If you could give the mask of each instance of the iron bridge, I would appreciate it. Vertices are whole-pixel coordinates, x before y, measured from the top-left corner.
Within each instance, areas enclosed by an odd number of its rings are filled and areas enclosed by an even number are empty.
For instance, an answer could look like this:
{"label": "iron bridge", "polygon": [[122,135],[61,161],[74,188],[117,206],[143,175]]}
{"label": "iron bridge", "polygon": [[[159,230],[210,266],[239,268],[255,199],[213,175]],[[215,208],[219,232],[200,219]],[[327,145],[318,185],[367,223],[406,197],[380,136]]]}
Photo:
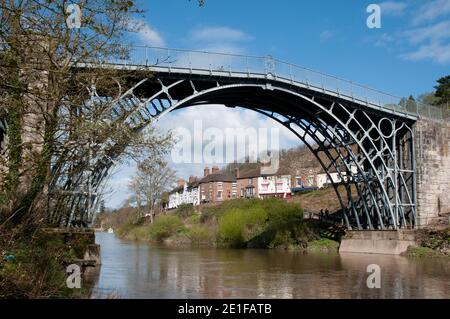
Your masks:
{"label": "iron bridge", "polygon": [[[120,96],[111,111],[111,120],[124,120],[133,130],[140,131],[169,112],[186,107],[212,104],[250,109],[273,119],[293,132],[313,153],[332,182],[331,174],[338,174],[341,181],[332,183],[342,208],[342,219],[349,228],[362,230],[416,228],[416,165],[414,161],[414,137],[412,126],[420,116],[443,117],[438,109],[426,106],[406,104],[405,100],[368,87],[268,57],[262,57],[145,47],[134,47],[127,58],[101,62],[78,64],[78,68],[113,68],[122,71],[132,84]],[[99,156],[93,160],[95,167],[89,179],[94,190],[98,190],[114,163],[114,156]],[[84,197],[70,207],[87,207],[96,199]],[[151,71],[151,75],[142,77],[142,71]]]}

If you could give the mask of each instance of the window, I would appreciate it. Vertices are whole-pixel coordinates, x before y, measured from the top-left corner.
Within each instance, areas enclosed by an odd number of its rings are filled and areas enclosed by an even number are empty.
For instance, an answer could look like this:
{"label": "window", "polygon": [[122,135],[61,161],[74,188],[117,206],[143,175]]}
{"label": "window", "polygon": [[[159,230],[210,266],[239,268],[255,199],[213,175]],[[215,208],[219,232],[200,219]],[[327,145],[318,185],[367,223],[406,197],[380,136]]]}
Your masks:
{"label": "window", "polygon": [[218,191],[217,195],[217,199],[219,200],[223,199],[223,191]]}
{"label": "window", "polygon": [[264,191],[268,191],[268,184],[262,184],[261,186],[261,190]]}
{"label": "window", "polygon": [[252,184],[252,180],[250,177],[248,180],[248,185],[251,185]]}
{"label": "window", "polygon": [[244,197],[245,193],[244,192],[244,188],[241,188],[240,192],[240,196],[243,197]]}
{"label": "window", "polygon": [[254,196],[254,188],[252,187],[250,187],[246,189],[246,197],[248,197],[249,198]]}

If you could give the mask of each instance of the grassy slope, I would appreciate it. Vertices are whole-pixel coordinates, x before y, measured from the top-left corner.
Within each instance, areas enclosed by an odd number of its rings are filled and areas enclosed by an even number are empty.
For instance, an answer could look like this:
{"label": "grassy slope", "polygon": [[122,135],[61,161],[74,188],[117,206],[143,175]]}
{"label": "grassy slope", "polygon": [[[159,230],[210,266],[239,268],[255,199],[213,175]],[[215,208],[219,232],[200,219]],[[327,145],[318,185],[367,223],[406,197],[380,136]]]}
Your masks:
{"label": "grassy slope", "polygon": [[137,223],[127,222],[118,229],[117,233],[120,237],[135,240],[157,241],[175,244],[216,245],[231,247],[264,248],[298,248],[305,249],[309,246],[318,248],[318,250],[337,249],[342,230],[330,225],[324,224],[317,221],[308,221],[303,219],[303,211],[298,203],[290,203],[277,199],[270,199],[266,200],[243,200],[229,201],[217,206],[204,208],[200,216],[192,208],[184,207],[168,214],[157,218],[153,225],[146,222]]}
{"label": "grassy slope", "polygon": [[301,205],[306,212],[314,212],[318,213],[322,209],[327,209],[331,212],[334,212],[340,209],[341,207],[337,197],[334,189],[332,187],[323,189],[302,194],[297,195],[292,198],[291,201],[302,204]]}

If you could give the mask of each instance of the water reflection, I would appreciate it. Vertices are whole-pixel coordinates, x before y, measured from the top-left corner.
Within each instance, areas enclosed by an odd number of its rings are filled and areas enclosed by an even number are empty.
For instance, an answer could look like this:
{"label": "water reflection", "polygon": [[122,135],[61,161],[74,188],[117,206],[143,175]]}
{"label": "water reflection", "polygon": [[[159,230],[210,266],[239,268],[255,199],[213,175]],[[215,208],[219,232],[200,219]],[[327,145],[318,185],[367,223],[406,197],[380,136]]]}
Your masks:
{"label": "water reflection", "polygon": [[[115,293],[122,298],[318,298],[450,298],[450,272],[449,261],[441,259],[412,260],[398,256],[347,254],[343,255],[315,254],[306,255],[299,252],[291,252],[267,250],[240,250],[197,248],[171,248],[127,242],[117,239],[113,234],[97,233],[97,242],[102,246],[102,266],[99,278],[94,290],[94,297],[103,298]],[[381,268],[381,289],[369,289],[366,285],[367,276],[366,267],[370,264],[378,264]]]}

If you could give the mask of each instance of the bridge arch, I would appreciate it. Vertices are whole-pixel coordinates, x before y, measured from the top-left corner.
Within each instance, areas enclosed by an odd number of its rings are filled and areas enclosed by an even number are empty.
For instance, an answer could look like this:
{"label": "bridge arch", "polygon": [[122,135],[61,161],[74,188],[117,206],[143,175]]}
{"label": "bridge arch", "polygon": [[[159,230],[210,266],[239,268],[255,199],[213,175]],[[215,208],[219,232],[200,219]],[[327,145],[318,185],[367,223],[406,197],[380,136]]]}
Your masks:
{"label": "bridge arch", "polygon": [[[310,149],[331,181],[340,202],[344,219],[349,227],[357,229],[378,229],[416,227],[415,167],[414,158],[414,136],[411,128],[417,117],[395,102],[391,104],[392,96],[387,95],[384,104],[358,98],[351,93],[344,94],[339,90],[330,90],[321,85],[312,85],[308,79],[299,81],[292,76],[292,68],[299,72],[312,72],[289,64],[281,65],[279,60],[273,60],[273,68],[257,73],[250,72],[248,60],[253,57],[231,56],[232,60],[239,59],[246,62],[247,70],[219,67],[203,66],[203,59],[197,59],[201,66],[189,62],[189,68],[182,66],[186,59],[184,50],[179,60],[172,60],[170,50],[163,50],[160,61],[163,65],[149,66],[145,48],[145,62],[134,64],[81,64],[76,67],[114,68],[127,77],[131,87],[111,106],[110,121],[120,120],[127,123],[131,130],[139,132],[169,112],[196,105],[219,104],[231,107],[240,107],[252,110],[271,118],[289,129]],[[114,152],[107,151],[97,156],[94,170],[90,179],[94,181],[93,190],[98,189],[114,164]],[[67,199],[67,205],[80,214],[84,214],[82,207],[91,206],[93,200],[79,197]],[[322,80],[336,80],[343,84],[358,88],[369,89],[340,79],[317,73]],[[77,182],[58,187],[66,191],[76,186]],[[274,69],[287,66],[284,78]],[[338,174],[340,183],[334,182],[331,174]],[[209,57],[207,52],[193,52],[205,57]],[[151,77],[148,73],[142,71],[152,71]],[[80,219],[90,219],[82,215]],[[371,90],[377,94],[382,92]]]}
{"label": "bridge arch", "polygon": [[[153,77],[136,80],[134,85],[119,98],[111,113],[111,120],[122,117],[132,129],[139,131],[171,111],[197,105],[220,104],[230,107],[240,107],[252,110],[269,117],[286,127],[298,137],[312,152],[329,178],[335,190],[342,208],[343,218],[349,228],[360,229],[396,229],[415,226],[414,171],[413,157],[405,155],[404,151],[411,152],[413,137],[410,127],[411,123],[401,118],[381,112],[377,112],[338,98],[279,82],[273,79],[242,79],[190,76],[168,73],[156,73]],[[98,188],[114,163],[104,158],[98,158],[95,180]],[[71,206],[87,205],[86,200],[78,198]],[[340,182],[335,182],[332,173],[338,174]]]}

